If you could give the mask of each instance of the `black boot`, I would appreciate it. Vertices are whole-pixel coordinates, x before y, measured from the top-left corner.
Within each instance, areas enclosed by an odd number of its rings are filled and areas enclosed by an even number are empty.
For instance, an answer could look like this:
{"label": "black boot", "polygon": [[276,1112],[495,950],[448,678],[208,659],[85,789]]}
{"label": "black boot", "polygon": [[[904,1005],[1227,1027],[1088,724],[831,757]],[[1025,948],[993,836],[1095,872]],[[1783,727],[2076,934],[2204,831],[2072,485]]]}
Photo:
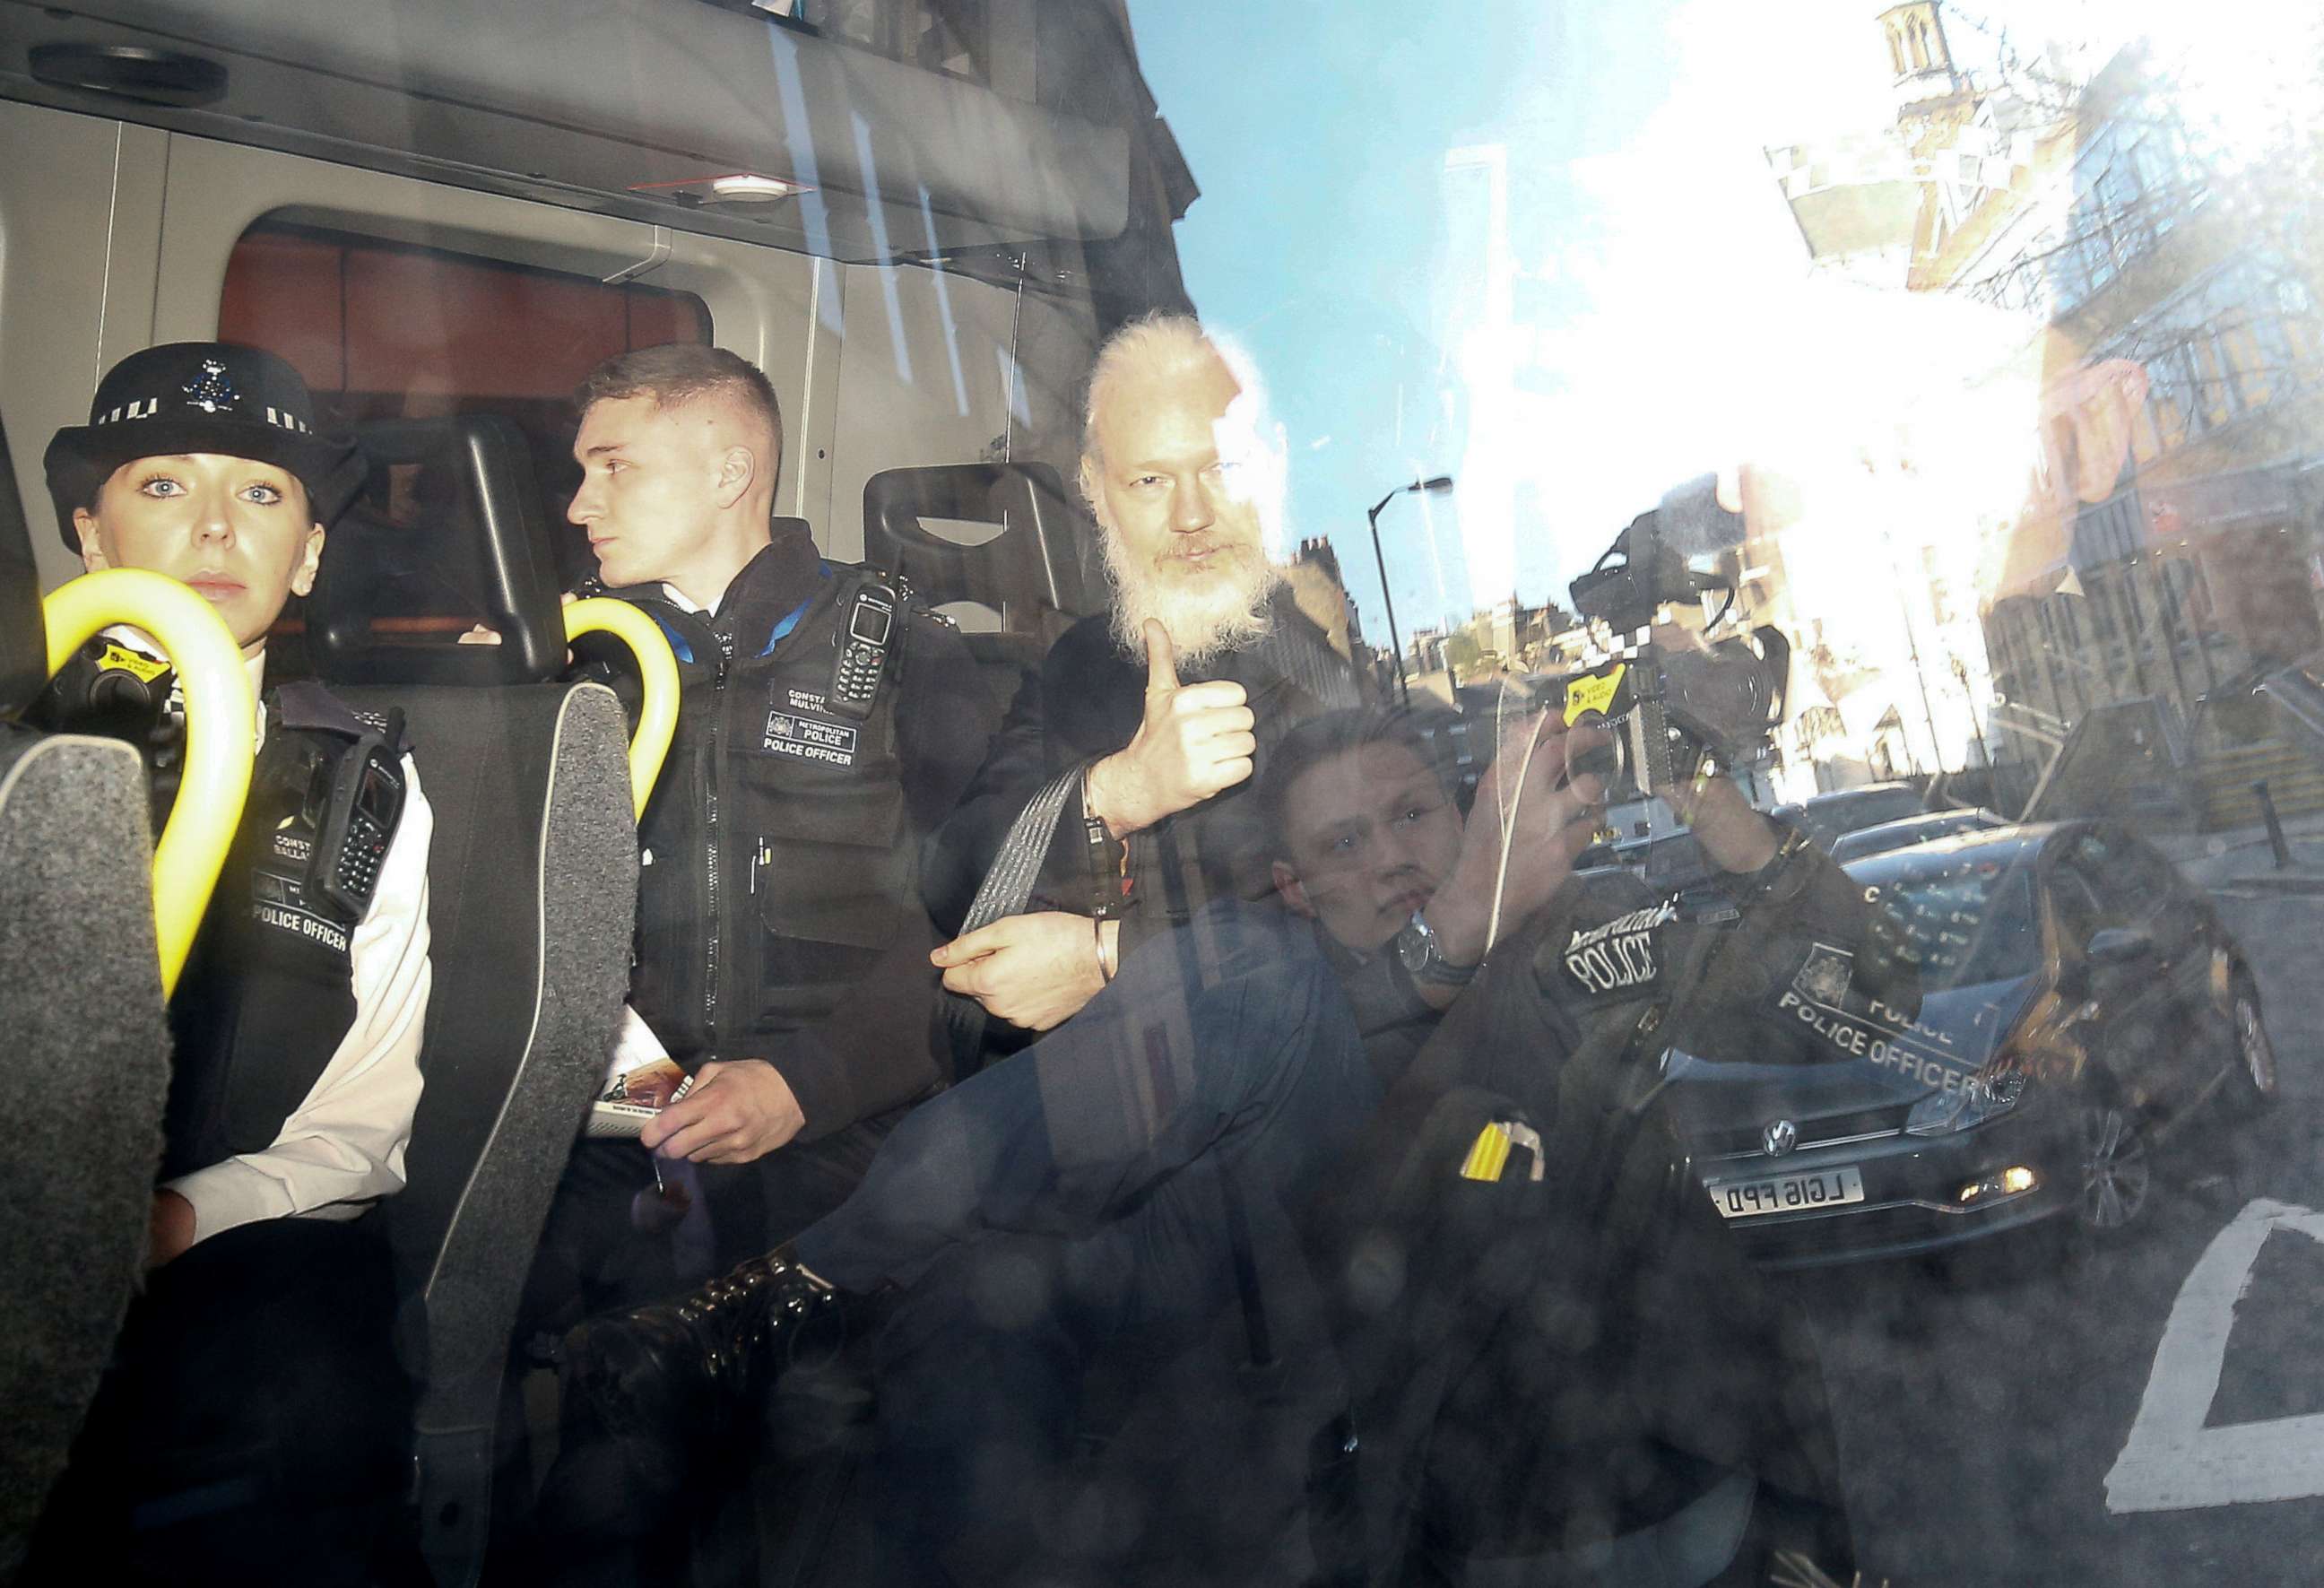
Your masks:
{"label": "black boot", "polygon": [[678,1489],[699,1463],[755,1431],[768,1394],[783,1367],[804,1352],[835,1350],[843,1336],[843,1298],[803,1270],[784,1247],[751,1260],[683,1298],[585,1322],[565,1338],[561,1445],[575,1456],[589,1446],[616,1446],[620,1472],[649,1491]]}

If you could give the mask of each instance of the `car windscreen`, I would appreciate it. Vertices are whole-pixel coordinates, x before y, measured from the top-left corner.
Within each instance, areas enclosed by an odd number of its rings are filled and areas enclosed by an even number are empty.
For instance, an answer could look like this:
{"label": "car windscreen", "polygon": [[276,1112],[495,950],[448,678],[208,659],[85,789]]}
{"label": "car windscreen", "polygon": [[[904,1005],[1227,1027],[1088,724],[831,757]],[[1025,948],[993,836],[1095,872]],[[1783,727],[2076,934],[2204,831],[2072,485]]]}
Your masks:
{"label": "car windscreen", "polygon": [[2024,858],[1975,853],[1896,864],[1892,856],[1848,868],[1893,915],[1918,958],[1922,992],[1930,992],[2031,974],[2037,966],[2040,941],[2034,907],[2031,866]]}

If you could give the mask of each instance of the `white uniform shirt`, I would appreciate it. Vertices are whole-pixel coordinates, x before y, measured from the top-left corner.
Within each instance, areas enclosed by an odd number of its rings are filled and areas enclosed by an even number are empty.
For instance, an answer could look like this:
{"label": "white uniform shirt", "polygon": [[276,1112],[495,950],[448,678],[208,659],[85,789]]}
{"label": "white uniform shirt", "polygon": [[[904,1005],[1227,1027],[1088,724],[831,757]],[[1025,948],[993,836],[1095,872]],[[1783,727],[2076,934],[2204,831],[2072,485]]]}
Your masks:
{"label": "white uniform shirt", "polygon": [[[351,1219],[405,1184],[404,1159],[422,1083],[418,1059],[430,983],[427,866],[433,823],[411,759],[401,762],[407,787],[403,812],[382,864],[369,912],[349,936],[355,1020],[307,1095],[265,1150],[234,1156],[164,1184],[191,1204],[195,1242],[260,1219],[296,1216]],[[262,685],[263,654],[244,663],[254,697]],[[260,705],[257,740],[263,743],[266,716]]]}

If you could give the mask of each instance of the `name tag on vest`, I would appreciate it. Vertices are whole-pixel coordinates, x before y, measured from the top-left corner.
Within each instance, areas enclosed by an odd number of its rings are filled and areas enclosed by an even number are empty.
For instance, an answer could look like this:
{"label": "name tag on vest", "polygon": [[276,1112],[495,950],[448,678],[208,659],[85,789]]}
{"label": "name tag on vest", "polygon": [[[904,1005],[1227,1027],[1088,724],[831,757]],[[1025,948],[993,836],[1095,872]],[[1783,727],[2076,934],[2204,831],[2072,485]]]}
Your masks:
{"label": "name tag on vest", "polygon": [[252,903],[252,917],[258,923],[321,945],[343,956],[350,951],[347,929],[309,910],[290,905],[258,900]]}
{"label": "name tag on vest", "polygon": [[857,730],[853,726],[775,711],[769,712],[761,749],[771,752],[841,766],[853,766],[857,746]]}

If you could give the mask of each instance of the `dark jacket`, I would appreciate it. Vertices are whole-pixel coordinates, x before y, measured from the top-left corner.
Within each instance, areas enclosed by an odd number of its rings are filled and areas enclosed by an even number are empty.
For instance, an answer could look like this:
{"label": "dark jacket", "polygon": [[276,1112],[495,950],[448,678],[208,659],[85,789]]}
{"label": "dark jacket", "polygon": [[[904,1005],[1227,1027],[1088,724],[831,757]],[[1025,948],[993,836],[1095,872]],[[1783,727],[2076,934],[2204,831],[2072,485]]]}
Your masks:
{"label": "dark jacket", "polygon": [[822,560],[804,531],[784,531],[734,578],[715,614],[687,613],[647,588],[617,592],[657,618],[678,657],[682,701],[675,740],[640,829],[642,865],[632,1006],[687,1068],[710,1058],[764,1057],[784,1075],[806,1115],[800,1140],[815,1140],[925,1094],[943,1076],[933,1025],[936,976],[927,957],[936,939],[921,902],[916,861],[921,837],[952,807],[980,760],[973,665],[952,626],[916,605],[898,616],[876,703],[862,721],[831,709],[827,696],[849,608],[864,576]]}
{"label": "dark jacket", "polygon": [[[396,825],[393,819],[353,836],[342,869],[356,891],[336,900],[320,891],[309,860],[322,835],[327,801],[319,797],[377,727],[313,683],[294,683],[268,697],[269,730],[255,760],[244,809],[178,993],[171,1002],[172,1060],[163,1176],[174,1178],[240,1153],[263,1152],[312,1090],[356,1020],[350,937],[364,917],[352,899],[365,900]],[[381,811],[401,816],[403,746],[399,727],[383,739],[369,771],[393,789]],[[362,776],[366,762],[355,762],[347,775]]]}
{"label": "dark jacket", "polygon": [[[255,758],[244,809],[170,1011],[172,1048],[162,1178],[177,1178],[239,1153],[264,1151],[312,1090],[356,1020],[350,945],[401,816],[406,780],[401,725],[359,715],[315,682],[295,681],[267,692],[263,711],[268,727]],[[68,661],[28,715],[51,731],[100,734],[131,742],[144,758],[157,836],[173,808],[183,762],[184,721],[169,706],[172,676],[165,664],[110,643],[90,643]],[[366,788],[387,795],[362,801],[345,849],[344,874],[327,893],[315,854],[343,762],[355,781],[375,757],[378,770]],[[382,828],[360,826],[374,811],[385,819]]]}
{"label": "dark jacket", "polygon": [[[1123,957],[1157,932],[1184,923],[1216,898],[1263,898],[1269,891],[1265,826],[1254,795],[1274,749],[1296,725],[1326,710],[1359,704],[1357,672],[1284,593],[1277,594],[1275,628],[1264,641],[1182,678],[1186,683],[1226,679],[1244,685],[1257,724],[1253,777],[1120,843],[1090,841],[1079,799],[1068,798],[1038,881],[1030,907],[1120,919]],[[1061,637],[1019,691],[961,807],[944,826],[928,854],[927,886],[931,911],[948,928],[960,923],[1019,812],[1040,788],[1061,771],[1090,765],[1128,745],[1142,722],[1147,674],[1144,660],[1124,654],[1102,615],[1084,619]]]}
{"label": "dark jacket", "polygon": [[[1874,993],[1904,1004],[1875,913],[1821,853],[1801,845],[1754,877],[1724,877],[1680,903],[1623,874],[1581,874],[1494,954],[1388,1094],[1318,1224],[1348,1306],[1348,1365],[1357,1387],[1370,1566],[1379,1581],[1403,1581],[1421,1556],[1528,1556],[1626,1533],[1669,1515],[1728,1471],[1747,1470],[1805,1523],[1794,1537],[1828,1565],[1849,1550],[1833,1445],[1810,1337],[1784,1298],[1742,1264],[1657,1106],[1660,1055],[1675,1039],[1695,1051],[1792,1041],[1775,1014],[1776,992],[1819,944],[1853,953]],[[1461,1166],[1483,1123],[1517,1119],[1539,1131],[1542,1179],[1521,1147],[1493,1179],[1467,1178]]]}

